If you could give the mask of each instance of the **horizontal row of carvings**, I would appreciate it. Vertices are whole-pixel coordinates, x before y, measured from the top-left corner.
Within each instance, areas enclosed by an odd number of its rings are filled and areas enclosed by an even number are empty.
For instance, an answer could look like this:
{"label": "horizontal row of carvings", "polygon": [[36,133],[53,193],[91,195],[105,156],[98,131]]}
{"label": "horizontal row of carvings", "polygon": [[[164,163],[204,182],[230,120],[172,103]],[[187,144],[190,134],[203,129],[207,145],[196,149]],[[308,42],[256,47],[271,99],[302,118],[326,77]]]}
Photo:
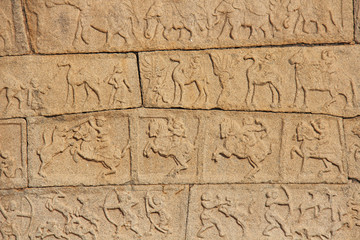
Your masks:
{"label": "horizontal row of carvings", "polygon": [[356,36],[358,33],[357,23],[358,17],[358,0],[353,7],[353,0],[261,0],[257,1],[247,0],[215,0],[211,1],[199,0],[165,0],[103,0],[99,1],[87,0],[82,1],[76,0],[3,0],[0,4],[0,55],[8,55],[29,54],[31,49],[38,53],[52,54],[56,53],[83,52],[115,52],[181,49],[196,49],[305,43],[348,43],[354,41],[354,24]]}
{"label": "horizontal row of carvings", "polygon": [[227,183],[347,183],[349,177],[360,179],[360,123],[358,118],[346,119],[321,115],[242,112],[168,110],[143,109],[109,111],[76,115],[78,114],[53,117],[30,117],[26,120],[18,119],[0,120],[1,143],[0,148],[1,167],[0,172],[0,188],[13,188],[51,186],[61,186],[123,184],[133,183],[140,184]]}
{"label": "horizontal row of carvings", "polygon": [[197,239],[219,240],[223,239],[236,240],[247,239],[251,240],[260,239],[357,239],[360,234],[359,220],[360,196],[359,186],[355,184],[343,185],[311,185],[305,184],[282,185],[274,184],[234,185],[195,185],[190,188],[186,185],[148,186],[141,185],[131,186],[124,186],[61,188],[36,188],[17,191],[9,190],[0,190],[0,218],[5,217],[2,230],[3,237],[14,237],[18,240],[33,239],[92,239],[127,239],[166,240]]}
{"label": "horizontal row of carvings", "polygon": [[22,117],[44,115],[54,115],[114,109],[136,108],[141,106],[163,108],[208,109],[284,112],[322,113],[335,116],[352,117],[360,115],[360,81],[356,67],[359,63],[360,46],[319,46],[317,47],[293,47],[226,50],[170,51],[139,53],[138,57],[134,54],[101,54],[42,56],[21,56],[0,58],[0,118]]}

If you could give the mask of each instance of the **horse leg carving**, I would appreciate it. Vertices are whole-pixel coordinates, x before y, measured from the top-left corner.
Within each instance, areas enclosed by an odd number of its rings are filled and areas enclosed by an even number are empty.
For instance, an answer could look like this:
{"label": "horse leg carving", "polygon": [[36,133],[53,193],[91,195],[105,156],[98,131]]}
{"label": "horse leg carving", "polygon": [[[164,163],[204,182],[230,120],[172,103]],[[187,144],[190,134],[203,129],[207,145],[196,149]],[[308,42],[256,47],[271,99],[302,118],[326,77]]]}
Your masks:
{"label": "horse leg carving", "polygon": [[182,100],[183,102],[183,95],[184,85],[181,83],[177,83],[179,84],[180,92],[180,97],[178,103],[180,105],[184,104],[183,103]]}
{"label": "horse leg carving", "polygon": [[250,179],[254,178],[254,176],[258,171],[259,173],[260,169],[258,165],[252,158],[253,157],[249,157],[247,158],[249,163],[253,168],[253,169],[248,172],[245,176],[244,178],[246,179]]}

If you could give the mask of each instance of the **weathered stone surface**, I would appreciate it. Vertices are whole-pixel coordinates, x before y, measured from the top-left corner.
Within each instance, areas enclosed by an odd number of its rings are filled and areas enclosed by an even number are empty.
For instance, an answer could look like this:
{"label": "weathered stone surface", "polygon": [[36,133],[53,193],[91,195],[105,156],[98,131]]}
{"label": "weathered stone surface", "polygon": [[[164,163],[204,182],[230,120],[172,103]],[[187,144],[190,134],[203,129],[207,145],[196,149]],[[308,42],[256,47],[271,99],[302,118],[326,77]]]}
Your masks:
{"label": "weathered stone surface", "polygon": [[118,187],[84,188],[60,188],[30,189],[23,191],[0,191],[0,220],[6,219],[2,224],[1,232],[6,239],[26,240],[30,239],[93,239],[142,239],[151,240],[168,239],[173,240],[184,239],[185,231],[188,196],[188,188],[184,186],[122,186]]}
{"label": "weathered stone surface", "polygon": [[145,106],[152,107],[178,107],[196,109],[220,108],[226,110],[248,110],[323,113],[340,116],[355,116],[360,114],[359,83],[357,68],[360,51],[359,46],[329,46],[327,47],[291,47],[224,50],[188,51],[173,51],[140,53],[140,69],[144,102]]}
{"label": "weathered stone surface", "polygon": [[29,119],[29,184],[32,186],[52,186],[75,185],[89,185],[122,184],[130,181],[130,171],[133,147],[134,145],[131,134],[132,124],[127,110],[119,112],[103,112],[92,114],[62,116],[50,118],[38,117]]}
{"label": "weathered stone surface", "polygon": [[125,0],[98,1],[88,0],[84,1],[72,0],[25,0],[31,40],[34,48],[37,52],[46,53],[120,51],[129,51],[167,49],[190,49],[284,44],[303,43],[322,43],[345,42],[353,41],[353,5],[351,0],[289,0],[281,1],[263,0],[259,1],[243,0],[220,0],[210,1],[198,0],[184,1],[137,0],[133,1]]}
{"label": "weathered stone surface", "polygon": [[141,105],[141,100],[136,58],[134,54],[98,54],[94,55],[72,55],[50,56],[36,56],[4,57],[0,59],[0,117],[28,116],[41,115],[49,115],[119,108],[137,107]]}
{"label": "weathered stone surface", "polygon": [[187,226],[187,239],[208,239],[214,240],[227,239],[231,240],[246,239],[252,240],[261,239],[358,239],[360,235],[359,219],[360,194],[358,186],[352,185],[198,185],[191,188],[189,211]]}
{"label": "weathered stone surface", "polygon": [[132,165],[133,175],[138,183],[150,183],[154,184],[171,183],[191,183],[198,182],[199,174],[199,163],[203,160],[204,126],[204,122],[200,113],[195,111],[190,112],[179,110],[160,110],[140,109],[138,112],[138,121],[137,140],[137,154]]}
{"label": "weathered stone surface", "polygon": [[0,120],[0,189],[11,188],[18,188],[27,186],[27,133],[26,124],[25,120],[21,119],[13,119],[9,120]]}
{"label": "weathered stone surface", "polygon": [[0,3],[0,56],[9,55],[18,55],[22,54],[29,53],[29,45],[27,37],[25,30],[25,17],[22,10],[22,1],[16,0],[2,0]]}
{"label": "weathered stone surface", "polygon": [[304,183],[347,182],[347,175],[346,156],[343,123],[341,118],[329,117],[317,115],[258,113],[248,113],[211,111],[206,114],[205,153],[201,168],[204,183],[271,182],[296,183]]}
{"label": "weathered stone surface", "polygon": [[344,122],[345,134],[346,138],[347,156],[347,160],[349,171],[349,177],[354,178],[360,180],[360,147],[359,141],[360,139],[360,131],[359,118],[355,118],[351,119],[345,119]]}

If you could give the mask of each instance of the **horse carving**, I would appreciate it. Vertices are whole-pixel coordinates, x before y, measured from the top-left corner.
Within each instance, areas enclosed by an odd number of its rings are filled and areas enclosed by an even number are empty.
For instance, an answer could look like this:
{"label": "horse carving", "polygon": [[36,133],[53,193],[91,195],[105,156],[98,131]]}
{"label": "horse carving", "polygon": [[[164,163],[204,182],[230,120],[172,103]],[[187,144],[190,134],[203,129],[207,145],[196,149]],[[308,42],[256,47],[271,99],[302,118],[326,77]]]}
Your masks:
{"label": "horse carving", "polygon": [[246,159],[252,167],[253,169],[246,174],[245,178],[253,178],[257,172],[261,171],[261,164],[266,158],[266,157],[272,153],[270,140],[268,138],[267,130],[261,122],[250,117],[243,120],[243,124],[242,125],[230,119],[224,119],[220,125],[220,137],[223,141],[221,146],[218,146],[212,156],[212,161],[218,162],[221,157],[230,158],[234,156],[238,159]]}
{"label": "horse carving", "polygon": [[147,143],[143,151],[143,155],[148,158],[150,154],[150,151],[162,157],[167,158],[172,158],[175,162],[176,166],[169,172],[168,176],[174,177],[180,172],[188,169],[188,163],[192,158],[193,153],[195,150],[195,146],[187,138],[183,124],[182,120],[171,118],[166,120],[162,119],[155,119],[151,120],[148,126],[148,131],[147,133],[150,139]]}

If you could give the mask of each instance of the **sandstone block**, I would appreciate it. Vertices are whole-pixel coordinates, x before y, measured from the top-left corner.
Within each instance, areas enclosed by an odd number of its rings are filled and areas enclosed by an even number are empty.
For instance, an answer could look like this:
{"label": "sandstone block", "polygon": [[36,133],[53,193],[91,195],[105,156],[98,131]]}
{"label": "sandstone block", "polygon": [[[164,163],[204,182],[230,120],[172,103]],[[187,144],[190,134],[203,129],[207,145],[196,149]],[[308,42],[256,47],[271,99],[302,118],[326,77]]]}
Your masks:
{"label": "sandstone block", "polygon": [[9,55],[17,55],[29,53],[29,44],[27,36],[25,29],[25,17],[22,10],[22,1],[14,0],[1,0],[0,5],[0,56]]}
{"label": "sandstone block", "polygon": [[300,239],[304,238],[344,239],[358,239],[360,235],[360,229],[357,225],[357,219],[359,215],[357,210],[360,204],[359,187],[354,185],[263,185],[198,185],[191,188],[187,232],[187,240],[200,239],[218,240],[226,238],[230,240],[247,239],[251,240],[260,239]]}
{"label": "sandstone block", "polygon": [[293,0],[277,1],[263,0],[259,1],[241,0],[230,1],[226,0],[207,1],[203,0],[184,0],[176,1],[144,0],[76,1],[54,0],[25,0],[31,40],[35,50],[40,53],[137,51],[167,49],[195,49],[283,44],[306,43],[326,43],[349,42],[353,41],[353,5],[351,0]]}
{"label": "sandstone block", "polygon": [[302,183],[342,183],[347,181],[347,167],[343,123],[341,118],[330,117],[319,115],[283,114],[263,113],[256,113],[212,111],[206,114],[205,135],[205,153],[203,161],[201,161],[202,177],[204,183],[250,183],[263,182]]}
{"label": "sandstone block", "polygon": [[205,109],[220,108],[226,110],[241,110],[287,112],[299,112],[322,113],[339,116],[357,116],[360,112],[359,87],[360,83],[357,71],[358,62],[360,51],[359,46],[323,46],[319,47],[293,47],[194,51],[171,51],[140,53],[140,68],[144,106],[149,107],[160,107],[164,108],[177,107],[192,109]]}
{"label": "sandstone block", "polygon": [[21,188],[27,186],[27,133],[26,124],[25,120],[21,119],[12,119],[10,120],[0,120],[0,163],[0,189],[13,188]]}
{"label": "sandstone block", "polygon": [[132,128],[128,111],[120,112],[108,112],[92,114],[62,116],[50,118],[38,117],[29,119],[29,184],[32,186],[52,186],[75,185],[89,185],[122,184],[131,180],[130,176],[130,172],[133,147],[133,138],[131,134]]}
{"label": "sandstone block", "polygon": [[0,117],[7,117],[45,115],[55,115],[67,113],[82,112],[98,110],[137,107],[141,105],[141,100],[136,58],[135,54],[114,54],[112,55],[100,54],[94,55],[72,55],[5,57],[0,59]]}
{"label": "sandstone block", "polygon": [[173,240],[184,239],[185,235],[186,215],[189,189],[185,186],[169,186],[163,188],[159,186],[135,186],[84,188],[61,188],[29,189],[22,191],[0,191],[0,207],[2,216],[6,216],[6,221],[2,223],[2,233],[4,237],[14,237],[18,240],[37,239],[141,239],[151,240],[168,239]]}
{"label": "sandstone block", "polygon": [[190,112],[178,110],[164,110],[138,109],[137,150],[137,155],[134,159],[133,168],[134,176],[139,183],[150,183],[154,184],[171,183],[191,183],[198,182],[199,174],[199,165],[203,158],[204,126],[204,122],[199,112],[193,111]]}

